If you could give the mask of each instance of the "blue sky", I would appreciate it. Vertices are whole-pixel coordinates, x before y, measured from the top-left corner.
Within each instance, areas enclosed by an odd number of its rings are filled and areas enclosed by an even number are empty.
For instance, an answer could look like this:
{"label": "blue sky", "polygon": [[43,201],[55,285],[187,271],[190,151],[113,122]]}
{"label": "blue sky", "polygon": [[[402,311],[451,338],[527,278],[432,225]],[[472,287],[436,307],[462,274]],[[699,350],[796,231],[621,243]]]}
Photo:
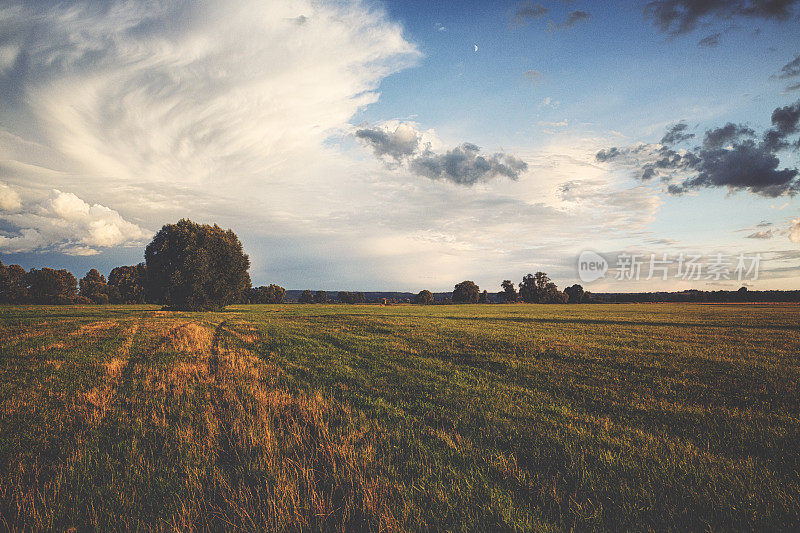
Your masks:
{"label": "blue sky", "polygon": [[[759,280],[615,280],[613,274],[587,285],[591,291],[700,288],[799,288],[800,280],[800,186],[791,173],[798,165],[796,108],[800,110],[800,64],[791,67],[800,50],[797,2],[734,1],[718,4],[688,0],[645,2],[333,2],[243,1],[232,8],[215,1],[195,4],[127,0],[101,3],[72,1],[53,6],[42,2],[9,2],[0,12],[0,260],[29,267],[48,265],[69,268],[79,275],[95,265],[102,271],[142,260],[144,246],[160,226],[183,217],[233,228],[251,255],[254,283],[278,283],[288,288],[446,290],[465,278],[486,288],[499,291],[499,283],[543,268],[561,287],[578,281],[577,255],[594,250],[613,262],[618,253],[763,255]],[[704,144],[705,133],[730,123],[751,128],[718,147]],[[661,142],[666,130],[681,122],[692,137],[671,146]],[[649,180],[640,177],[667,152],[674,158]],[[783,144],[767,148],[764,137],[773,128]],[[596,154],[614,147],[621,155],[601,161]],[[785,108],[788,122],[773,123],[773,111]],[[770,189],[765,182],[784,180]]]}

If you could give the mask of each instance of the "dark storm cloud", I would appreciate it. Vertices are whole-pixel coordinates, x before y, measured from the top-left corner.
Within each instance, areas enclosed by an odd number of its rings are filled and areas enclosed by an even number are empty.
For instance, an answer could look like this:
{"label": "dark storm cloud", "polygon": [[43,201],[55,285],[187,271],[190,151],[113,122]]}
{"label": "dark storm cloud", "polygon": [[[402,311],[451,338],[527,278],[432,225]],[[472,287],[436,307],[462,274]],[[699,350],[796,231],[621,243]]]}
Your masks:
{"label": "dark storm cloud", "polygon": [[[766,132],[764,136],[764,145],[771,150],[775,151],[789,147],[791,143],[786,139],[790,136],[800,131],[799,125],[800,119],[800,99],[797,102],[791,105],[775,109],[772,114],[771,119],[773,127]],[[800,148],[800,139],[794,142],[794,147]]]}
{"label": "dark storm cloud", "polygon": [[356,131],[355,136],[369,147],[378,158],[385,156],[391,157],[396,164],[405,164],[410,171],[417,175],[437,180],[445,180],[462,185],[470,185],[502,176],[515,180],[528,168],[527,163],[510,154],[498,153],[482,156],[480,147],[471,143],[464,143],[444,153],[438,153],[431,150],[429,143],[421,143],[420,134],[409,125],[401,124],[393,132],[380,128],[362,128]]}
{"label": "dark storm cloud", "polygon": [[698,44],[700,47],[711,48],[718,46],[721,37],[721,33],[715,33],[704,38],[699,41]]}
{"label": "dark storm cloud", "polygon": [[695,189],[713,187],[728,187],[732,189],[746,189],[766,197],[776,197],[786,194],[793,195],[800,191],[800,183],[797,179],[798,169],[779,169],[780,160],[774,153],[750,139],[735,143],[731,148],[720,148],[702,149],[697,153],[698,161],[690,169],[696,171],[696,175],[678,184],[669,185],[668,190],[674,194],[681,194]]}
{"label": "dark storm cloud", "polygon": [[604,149],[600,150],[596,155],[596,159],[601,162],[605,162],[610,161],[623,154],[617,147],[610,147],[612,148]]}
{"label": "dark storm cloud", "polygon": [[533,4],[529,2],[526,2],[519,5],[515,14],[515,20],[516,24],[521,25],[527,24],[531,20],[542,18],[549,13],[549,9],[539,4]]}
{"label": "dark storm cloud", "polygon": [[472,185],[480,181],[486,181],[498,176],[504,176],[516,181],[520,174],[529,168],[527,163],[509,154],[496,153],[485,157],[480,154],[480,147],[470,143],[463,143],[462,145],[446,152],[445,154],[435,154],[428,150],[411,160],[409,167],[416,174],[433,179],[442,179],[464,185]]}
{"label": "dark storm cloud", "polygon": [[587,21],[591,19],[591,14],[584,11],[576,10],[568,13],[565,20],[561,23],[555,24],[552,21],[548,23],[548,29],[552,31],[553,30],[569,29],[581,22]]}
{"label": "dark storm cloud", "polygon": [[755,137],[755,132],[751,128],[741,125],[734,124],[730,122],[723,126],[706,131],[703,142],[703,146],[710,148],[720,148],[728,144],[736,141],[744,137]]}
{"label": "dark storm cloud", "polygon": [[686,132],[688,125],[682,122],[681,122],[670,127],[659,143],[669,145],[679,143],[695,137],[695,134]]}
{"label": "dark storm cloud", "polygon": [[373,149],[374,154],[378,157],[386,155],[392,157],[395,161],[399,162],[416,152],[419,147],[419,138],[416,132],[412,128],[408,127],[404,128],[398,127],[393,133],[380,128],[363,128],[356,131],[355,136]]}
{"label": "dark storm cloud", "polygon": [[[800,141],[792,137],[800,132],[800,100],[794,104],[775,109],[772,114],[772,128],[765,131],[761,140],[757,138],[755,131],[746,126],[729,123],[721,127],[707,130],[701,145],[687,150],[676,151],[669,147],[674,138],[680,138],[686,128],[680,128],[676,133],[676,125],[669,129],[663,139],[661,148],[651,145],[637,148],[647,156],[635,158],[641,174],[639,179],[646,180],[658,177],[666,181],[673,179],[676,174],[686,176],[681,182],[669,184],[668,191],[673,194],[680,194],[696,189],[714,187],[727,187],[733,190],[745,189],[757,194],[768,197],[797,194],[800,190],[799,172],[797,168],[780,168],[779,152],[790,147],[800,147]],[[601,162],[611,161],[624,154],[634,154],[633,149],[619,149],[615,147],[596,153],[596,159]]]}
{"label": "dark storm cloud", "polygon": [[800,55],[797,55],[794,59],[785,65],[781,69],[781,73],[777,76],[782,79],[787,79],[796,77],[800,77]]}
{"label": "dark storm cloud", "polygon": [[663,32],[672,35],[685,34],[695,29],[699,23],[712,19],[728,21],[735,18],[752,18],[756,19],[785,21],[792,17],[795,13],[798,0],[655,0],[645,4],[644,11],[647,18],[651,19],[657,28]]}

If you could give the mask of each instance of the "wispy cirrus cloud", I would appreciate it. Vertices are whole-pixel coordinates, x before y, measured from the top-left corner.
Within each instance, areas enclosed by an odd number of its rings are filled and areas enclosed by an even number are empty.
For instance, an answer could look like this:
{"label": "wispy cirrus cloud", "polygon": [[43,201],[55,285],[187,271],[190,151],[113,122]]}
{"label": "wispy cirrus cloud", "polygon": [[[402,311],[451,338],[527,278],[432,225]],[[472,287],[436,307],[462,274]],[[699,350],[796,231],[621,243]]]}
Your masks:
{"label": "wispy cirrus cloud", "polygon": [[[415,63],[421,55],[403,36],[402,27],[388,20],[384,13],[357,2],[329,4],[285,0],[189,3],[169,0],[157,3],[141,0],[92,2],[79,0],[54,4],[12,1],[0,7],[0,178],[20,196],[40,195],[52,189],[97,200],[90,211],[106,206],[140,226],[153,227],[180,216],[230,220],[248,209],[256,220],[273,219],[276,227],[293,222],[290,212],[301,203],[294,196],[307,187],[325,194],[320,167],[346,172],[347,161],[325,144],[330,137],[346,133],[351,116],[377,99],[381,79]],[[72,237],[45,231],[19,217],[36,217],[42,205],[22,201],[16,214],[18,237],[26,230],[38,250],[62,249],[65,241],[82,242],[86,228],[76,228]],[[1,189],[2,206],[18,205],[9,189]],[[99,228],[87,246],[102,245]],[[15,249],[32,248],[17,239]]]}
{"label": "wispy cirrus cloud", "polygon": [[771,77],[773,78],[790,80],[790,85],[785,88],[789,91],[800,89],[800,55],[796,55],[794,59],[785,64],[781,69],[780,74]]}

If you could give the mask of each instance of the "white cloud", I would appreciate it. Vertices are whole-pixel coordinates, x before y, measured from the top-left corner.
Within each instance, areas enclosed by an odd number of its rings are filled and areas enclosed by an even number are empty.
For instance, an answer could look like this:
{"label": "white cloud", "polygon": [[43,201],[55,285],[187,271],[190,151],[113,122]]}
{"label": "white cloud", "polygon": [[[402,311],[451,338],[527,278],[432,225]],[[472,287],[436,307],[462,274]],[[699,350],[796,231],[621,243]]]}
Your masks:
{"label": "white cloud", "polygon": [[800,243],[800,218],[793,220],[789,230],[789,239],[793,242]]}
{"label": "white cloud", "polygon": [[568,125],[568,120],[566,119],[562,119],[564,120],[556,122],[540,121],[538,123],[539,125],[555,127],[567,127]]}
{"label": "white cloud", "polygon": [[18,193],[5,184],[0,183],[0,211],[15,211],[21,207],[20,197]]}
{"label": "white cloud", "polygon": [[36,251],[58,251],[72,255],[90,255],[98,253],[97,249],[123,245],[142,245],[141,240],[149,234],[137,225],[122,218],[118,212],[98,204],[90,205],[71,193],[62,192],[54,189],[47,198],[37,201],[20,202],[16,213],[0,212],[0,221],[7,230],[0,237],[0,252],[13,253]]}

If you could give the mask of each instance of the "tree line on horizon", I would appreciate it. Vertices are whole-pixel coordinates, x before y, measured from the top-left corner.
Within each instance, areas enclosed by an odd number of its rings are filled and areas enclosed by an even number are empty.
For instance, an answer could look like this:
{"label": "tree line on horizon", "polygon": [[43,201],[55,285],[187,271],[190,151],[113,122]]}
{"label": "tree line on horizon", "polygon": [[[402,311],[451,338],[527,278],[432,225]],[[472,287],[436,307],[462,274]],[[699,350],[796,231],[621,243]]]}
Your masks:
{"label": "tree line on horizon", "polygon": [[[514,303],[518,302],[547,304],[554,303],[585,303],[592,299],[591,293],[585,291],[581,285],[576,284],[567,288],[563,291],[559,291],[556,285],[544,272],[539,271],[534,274],[528,274],[524,276],[517,289],[511,280],[504,280],[500,285],[503,290],[492,295],[486,290],[481,291],[478,285],[472,281],[466,280],[455,285],[450,300],[439,301],[439,303],[471,303],[475,304],[496,302],[503,303]],[[422,290],[415,296],[414,303],[427,305],[437,303],[433,294],[427,290]]]}
{"label": "tree line on horizon", "polygon": [[[224,230],[216,225],[198,224],[183,218],[178,223],[164,225],[145,249],[145,261],[140,264],[113,268],[107,279],[94,268],[79,280],[67,269],[33,268],[27,271],[19,265],[4,265],[0,260],[0,304],[162,304],[165,309],[188,310],[219,309],[234,303],[277,304],[286,302],[286,290],[277,284],[253,288],[248,271],[250,263],[237,236],[230,230]],[[423,290],[407,301],[418,304],[511,303],[519,302],[544,304],[678,301],[800,301],[800,291],[749,291],[744,287],[736,291],[683,291],[675,293],[626,293],[593,295],[577,283],[560,291],[545,272],[524,275],[517,288],[511,280],[502,280],[500,292],[490,294],[472,281],[466,280],[455,285],[450,298],[436,299],[431,291]],[[304,290],[297,299],[300,304],[324,304],[330,301],[326,290]],[[367,303],[364,292],[338,291],[334,301],[345,304]]]}

